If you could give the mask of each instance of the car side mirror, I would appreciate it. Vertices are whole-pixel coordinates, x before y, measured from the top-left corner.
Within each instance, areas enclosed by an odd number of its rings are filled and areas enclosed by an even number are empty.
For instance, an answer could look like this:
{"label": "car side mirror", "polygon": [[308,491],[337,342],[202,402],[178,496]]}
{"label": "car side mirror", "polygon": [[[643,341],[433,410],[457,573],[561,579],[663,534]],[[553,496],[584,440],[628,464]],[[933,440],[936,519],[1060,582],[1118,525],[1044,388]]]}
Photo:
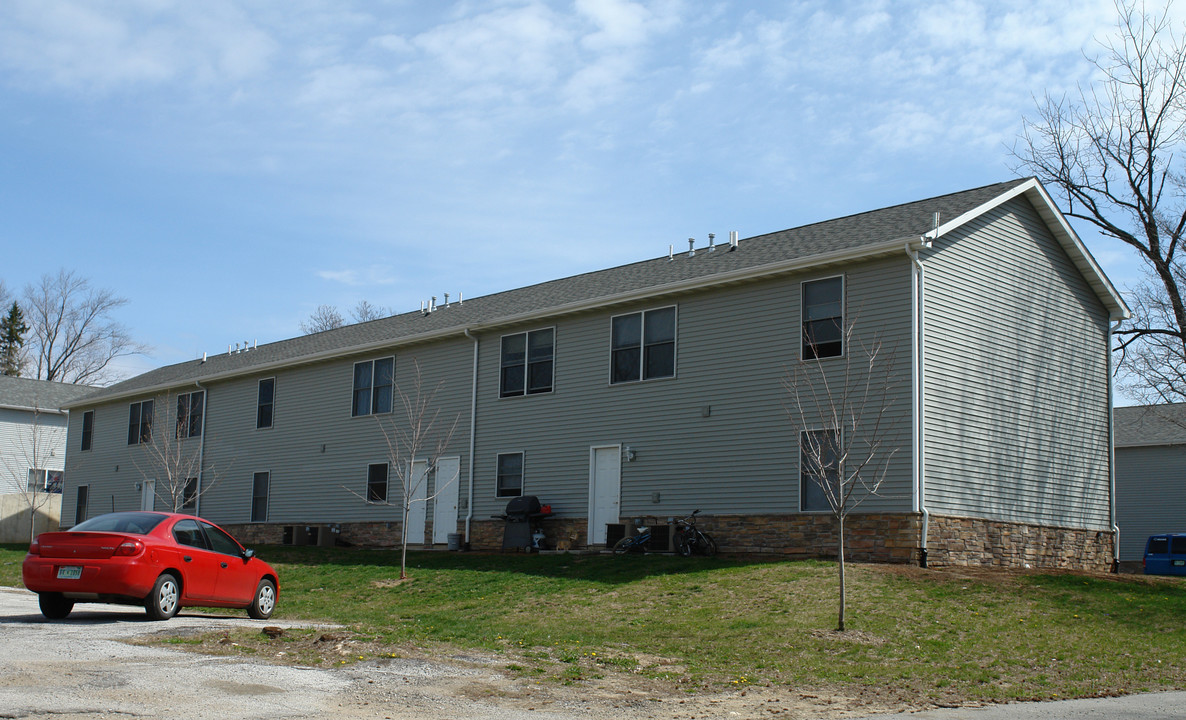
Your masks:
{"label": "car side mirror", "polygon": [[252,549],[244,549],[241,554],[244,559],[249,560],[255,556],[255,551]]}

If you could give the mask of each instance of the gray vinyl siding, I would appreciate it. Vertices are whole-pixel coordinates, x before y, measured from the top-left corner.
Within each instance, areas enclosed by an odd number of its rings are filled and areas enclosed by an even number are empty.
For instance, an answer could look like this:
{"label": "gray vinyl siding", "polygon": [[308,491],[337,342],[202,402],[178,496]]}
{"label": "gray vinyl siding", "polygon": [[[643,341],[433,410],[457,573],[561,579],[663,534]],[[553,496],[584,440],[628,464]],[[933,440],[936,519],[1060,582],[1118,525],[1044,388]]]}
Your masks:
{"label": "gray vinyl siding", "polygon": [[1142,561],[1146,538],[1151,534],[1169,532],[1186,532],[1186,445],[1147,447],[1122,447],[1115,450],[1116,473],[1117,523],[1120,529],[1120,561]]}
{"label": "gray vinyl siding", "polygon": [[1026,199],[1018,197],[939,239],[931,250],[923,252],[925,271],[925,414],[926,502],[931,513],[1060,526],[1106,529],[1108,525],[1107,342],[1108,313]]}
{"label": "gray vinyl siding", "polygon": [[[800,351],[800,281],[844,273],[850,313],[858,313],[858,328],[867,338],[879,332],[889,345],[900,343],[889,400],[892,432],[888,445],[898,448],[882,496],[862,505],[862,511],[907,511],[910,506],[910,300],[909,267],[904,251],[901,259],[856,264],[718,290],[683,295],[572,316],[538,324],[556,327],[554,389],[553,393],[499,399],[499,332],[481,335],[474,516],[481,521],[504,510],[507,499],[494,496],[497,454],[524,451],[524,494],[537,495],[561,516],[585,517],[588,511],[590,448],[599,445],[631,446],[637,460],[621,464],[621,517],[682,515],[698,508],[709,514],[797,513],[799,509],[798,429],[788,416],[789,396],[782,384]],[[610,317],[623,313],[677,306],[676,377],[620,384],[609,383]],[[833,375],[843,371],[844,358],[821,361]],[[538,325],[525,325],[504,332],[534,330]]]}
{"label": "gray vinyl siding", "polygon": [[[439,426],[446,428],[458,420],[446,455],[461,455],[463,479],[466,474],[472,343],[462,338],[434,344],[381,351],[207,385],[203,494],[200,500],[200,515],[218,523],[247,523],[250,519],[253,473],[270,471],[269,523],[395,521],[401,518],[399,507],[368,505],[350,490],[365,496],[368,463],[390,462],[390,453],[380,425],[407,419],[397,395],[390,415],[351,417],[354,362],[396,356],[396,383],[405,393],[414,394],[415,360],[420,362],[425,393],[437,389],[435,406],[440,411]],[[139,448],[127,445],[128,402],[97,407],[93,451],[69,458],[81,470],[70,485],[89,481],[91,514],[139,507],[134,483],[153,472]],[[257,385],[261,377],[276,377],[273,428],[256,429]],[[175,403],[157,397],[154,433],[173,430]],[[80,443],[82,409],[71,417],[70,443]],[[73,517],[74,491],[67,491],[64,519]],[[393,472],[388,497],[398,504],[397,482]],[[186,439],[186,449],[196,448],[201,438]],[[431,519],[431,502],[426,509]]]}
{"label": "gray vinyl siding", "polygon": [[[62,470],[65,445],[67,415],[54,412],[37,412],[0,407],[0,494],[25,492],[28,486],[28,469]],[[35,448],[33,441],[35,433],[38,439]]]}

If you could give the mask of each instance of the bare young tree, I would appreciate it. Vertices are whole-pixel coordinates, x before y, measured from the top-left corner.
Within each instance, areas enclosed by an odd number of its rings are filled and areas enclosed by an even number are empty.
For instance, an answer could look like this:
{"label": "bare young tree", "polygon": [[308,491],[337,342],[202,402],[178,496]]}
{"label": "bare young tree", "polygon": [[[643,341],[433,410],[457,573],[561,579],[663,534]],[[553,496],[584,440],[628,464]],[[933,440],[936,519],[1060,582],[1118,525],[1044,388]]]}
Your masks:
{"label": "bare young tree", "polygon": [[[219,480],[219,473],[205,461],[201,448],[201,435],[205,433],[205,390],[192,393],[168,393],[158,396],[148,404],[141,403],[139,424],[135,430],[129,428],[129,433],[137,433],[139,449],[131,453],[133,463],[145,483],[152,483],[152,493],[172,512],[196,512],[199,498],[211,490]],[[176,413],[171,415],[171,408],[176,408]],[[155,423],[157,418],[163,421],[159,424]]]}
{"label": "bare young tree", "polygon": [[356,306],[352,309],[351,314],[355,323],[362,323],[387,317],[393,314],[390,308],[375,306],[365,299],[359,301]]}
{"label": "bare young tree", "polygon": [[[348,491],[368,504],[399,507],[401,514],[401,543],[400,580],[407,579],[408,518],[413,504],[435,499],[456,477],[441,482],[437,471],[440,459],[448,449],[460,419],[458,414],[449,424],[440,417],[440,410],[436,405],[436,396],[443,382],[428,391],[425,387],[420,365],[415,360],[410,392],[406,392],[398,383],[393,387],[397,405],[391,414],[375,416],[387,445],[389,482],[383,489],[368,487],[365,495],[347,486]],[[431,494],[427,493],[428,479],[436,475],[438,482]],[[393,475],[394,489],[390,480]],[[393,496],[392,489],[399,493]]]}
{"label": "bare young tree", "polygon": [[144,346],[134,342],[124,326],[112,318],[112,313],[129,302],[108,290],[93,288],[88,280],[64,269],[56,275],[44,274],[38,284],[26,286],[24,308],[30,328],[28,342],[36,379],[79,384],[101,384],[116,378],[108,366],[116,358],[145,352]]}
{"label": "bare young tree", "polygon": [[15,431],[16,454],[3,456],[3,474],[10,480],[7,484],[16,489],[28,511],[31,543],[37,534],[37,517],[55,496],[60,498],[61,486],[53,487],[52,480],[54,475],[60,476],[60,472],[49,469],[55,448],[65,446],[66,429],[42,421],[43,411],[35,407],[31,412],[30,422]]}
{"label": "bare young tree", "polygon": [[798,432],[803,480],[800,491],[819,504],[825,504],[836,521],[839,587],[838,630],[844,632],[846,619],[845,524],[848,516],[867,499],[878,494],[898,447],[893,445],[896,428],[889,415],[894,386],[893,378],[894,354],[886,349],[880,336],[863,339],[854,334],[855,321],[850,321],[835,333],[836,338],[843,338],[843,357],[832,360],[802,359],[790,368],[784,381],[784,387],[790,397],[787,407],[788,416]]}
{"label": "bare young tree", "polygon": [[301,331],[306,334],[311,334],[339,328],[345,325],[345,321],[337,308],[331,305],[320,305],[308,319],[300,324]]}
{"label": "bare young tree", "polygon": [[1011,151],[1021,166],[1063,195],[1067,216],[1088,222],[1105,235],[1121,240],[1138,252],[1150,277],[1135,293],[1134,317],[1115,333],[1121,366],[1131,378],[1131,390],[1147,399],[1169,402],[1186,400],[1186,308],[1182,294],[1186,279],[1179,251],[1186,228],[1186,177],[1182,163],[1186,140],[1186,38],[1172,26],[1168,5],[1152,15],[1134,0],[1116,0],[1118,34],[1101,43],[1102,52],[1091,61],[1101,78],[1072,97],[1045,95],[1033,119],[1026,118],[1022,135]]}

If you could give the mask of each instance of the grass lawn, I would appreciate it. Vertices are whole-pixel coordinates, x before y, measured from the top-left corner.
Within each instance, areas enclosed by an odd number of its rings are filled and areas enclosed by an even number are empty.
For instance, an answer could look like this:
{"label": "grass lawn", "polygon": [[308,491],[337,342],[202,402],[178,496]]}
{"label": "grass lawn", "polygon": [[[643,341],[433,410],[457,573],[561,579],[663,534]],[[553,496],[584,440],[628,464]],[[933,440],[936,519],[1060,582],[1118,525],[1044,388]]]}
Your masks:
{"label": "grass lawn", "polygon": [[[619,672],[639,673],[692,689],[762,684],[803,690],[824,689],[887,702],[950,703],[1079,697],[1186,687],[1186,580],[1178,579],[1060,573],[1030,573],[850,564],[848,632],[836,634],[836,571],[831,562],[654,556],[496,555],[453,553],[409,553],[409,581],[398,583],[398,553],[378,550],[266,547],[259,554],[277,567],[283,587],[276,617],[328,620],[349,628],[326,641],[319,630],[285,634],[296,661],[335,664],[398,654],[411,647],[444,654],[479,650],[500,653],[510,670],[547,681],[574,682]],[[0,546],[0,584],[18,586],[23,546]],[[246,631],[232,638],[242,652],[261,652],[268,641]]]}

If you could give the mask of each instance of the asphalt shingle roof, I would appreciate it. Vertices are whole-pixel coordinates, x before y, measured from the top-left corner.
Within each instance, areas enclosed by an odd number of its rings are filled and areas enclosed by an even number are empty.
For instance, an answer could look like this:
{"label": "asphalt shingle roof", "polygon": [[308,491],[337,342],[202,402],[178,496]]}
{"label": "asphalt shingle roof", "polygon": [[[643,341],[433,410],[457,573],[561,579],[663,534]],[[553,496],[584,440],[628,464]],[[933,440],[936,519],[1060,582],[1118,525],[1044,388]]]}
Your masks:
{"label": "asphalt shingle roof", "polygon": [[90,386],[51,382],[33,379],[0,375],[0,407],[25,409],[58,410],[72,402],[94,392],[97,388]]}
{"label": "asphalt shingle roof", "polygon": [[551,311],[562,314],[566,307],[612,299],[627,293],[661,292],[664,286],[759,270],[764,266],[864,248],[895,240],[916,239],[933,228],[935,211],[947,222],[984,204],[1028,180],[1019,179],[743,239],[734,253],[722,242],[712,254],[700,247],[693,258],[684,250],[670,259],[665,256],[466,300],[428,314],[417,311],[262,345],[247,352],[217,354],[153,370],[98,391],[86,401],[173,385],[190,384],[199,379],[250,372],[254,369],[300,362],[388,342],[393,344],[423,336],[512,321],[518,316]]}
{"label": "asphalt shingle roof", "polygon": [[1186,444],[1186,403],[1167,404],[1120,407],[1114,408],[1114,447],[1131,447]]}

